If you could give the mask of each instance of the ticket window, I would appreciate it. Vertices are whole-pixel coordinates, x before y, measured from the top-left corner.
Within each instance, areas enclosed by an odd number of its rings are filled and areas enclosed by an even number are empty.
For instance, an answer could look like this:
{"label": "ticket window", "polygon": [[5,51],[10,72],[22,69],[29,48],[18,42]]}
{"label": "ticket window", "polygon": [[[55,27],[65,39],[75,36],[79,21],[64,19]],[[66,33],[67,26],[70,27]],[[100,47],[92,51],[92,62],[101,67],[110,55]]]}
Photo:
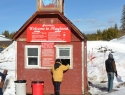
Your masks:
{"label": "ticket window", "polygon": [[62,64],[65,65],[70,64],[70,59],[61,59]]}
{"label": "ticket window", "polygon": [[70,64],[70,69],[74,68],[73,67],[73,46],[71,45],[56,45],[56,58],[57,58],[61,59],[63,65],[64,64],[65,65]]}

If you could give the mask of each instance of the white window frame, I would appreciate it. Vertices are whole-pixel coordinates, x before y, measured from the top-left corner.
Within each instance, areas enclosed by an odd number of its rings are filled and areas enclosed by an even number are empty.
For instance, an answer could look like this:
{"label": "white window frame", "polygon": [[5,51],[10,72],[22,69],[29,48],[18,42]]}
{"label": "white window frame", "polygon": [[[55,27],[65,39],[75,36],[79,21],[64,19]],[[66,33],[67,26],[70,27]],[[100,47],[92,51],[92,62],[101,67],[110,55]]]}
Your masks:
{"label": "white window frame", "polygon": [[[73,69],[73,45],[56,45],[56,60],[57,58],[62,59],[70,59],[70,69]],[[70,48],[70,56],[69,57],[67,56],[59,56],[59,49],[62,48]]]}
{"label": "white window frame", "polygon": [[[30,69],[35,68],[41,68],[41,63],[40,59],[41,55],[41,46],[39,45],[25,45],[25,68],[32,68]],[[28,65],[28,61],[27,50],[29,48],[38,48],[38,65]],[[36,56],[34,57],[33,55],[32,57],[36,58]]]}

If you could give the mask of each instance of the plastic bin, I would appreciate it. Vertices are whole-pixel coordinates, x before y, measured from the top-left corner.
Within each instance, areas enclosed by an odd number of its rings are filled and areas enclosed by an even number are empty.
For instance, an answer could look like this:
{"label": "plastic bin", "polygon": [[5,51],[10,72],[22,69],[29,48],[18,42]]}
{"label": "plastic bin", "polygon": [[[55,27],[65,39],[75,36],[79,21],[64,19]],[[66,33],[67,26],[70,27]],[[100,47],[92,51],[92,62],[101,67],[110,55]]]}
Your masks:
{"label": "plastic bin", "polygon": [[32,86],[32,95],[44,95],[44,81],[32,81],[31,88]]}
{"label": "plastic bin", "polygon": [[14,81],[15,85],[15,87],[16,95],[26,95],[26,80],[16,80],[18,81]]}

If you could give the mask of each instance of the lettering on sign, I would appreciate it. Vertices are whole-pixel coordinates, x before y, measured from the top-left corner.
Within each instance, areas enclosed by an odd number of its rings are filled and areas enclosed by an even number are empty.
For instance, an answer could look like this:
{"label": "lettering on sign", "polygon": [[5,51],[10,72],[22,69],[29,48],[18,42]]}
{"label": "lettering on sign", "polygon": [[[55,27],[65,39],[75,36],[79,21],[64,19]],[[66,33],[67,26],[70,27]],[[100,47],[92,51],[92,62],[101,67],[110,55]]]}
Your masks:
{"label": "lettering on sign", "polygon": [[42,43],[42,49],[45,48],[45,49],[50,48],[52,48],[50,49],[54,48],[54,43],[47,42],[49,43]]}
{"label": "lettering on sign", "polygon": [[70,42],[71,35],[70,32],[71,34],[70,27],[68,25],[64,24],[31,24],[27,29],[27,42]]}
{"label": "lettering on sign", "polygon": [[41,43],[42,51],[42,59],[41,57],[42,61],[42,66],[45,66],[43,67],[48,66],[52,66],[53,65],[55,61],[54,52],[54,43],[51,43],[47,42],[45,43]]}

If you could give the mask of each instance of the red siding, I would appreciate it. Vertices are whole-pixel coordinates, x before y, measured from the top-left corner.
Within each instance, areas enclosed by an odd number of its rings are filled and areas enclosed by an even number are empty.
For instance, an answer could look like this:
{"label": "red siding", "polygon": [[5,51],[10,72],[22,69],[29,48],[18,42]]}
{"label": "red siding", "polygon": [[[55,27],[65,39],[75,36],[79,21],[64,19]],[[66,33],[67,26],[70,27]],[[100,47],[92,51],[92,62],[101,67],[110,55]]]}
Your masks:
{"label": "red siding", "polygon": [[[45,86],[44,91],[46,93],[53,93],[53,89],[52,80],[51,70],[47,69],[48,70],[42,69],[25,69],[24,66],[25,68],[24,63],[25,65],[24,56],[24,46],[29,44],[30,45],[39,44],[40,46],[40,43],[32,43],[22,42],[18,42],[17,45],[18,46],[17,49],[18,53],[17,51],[17,78],[18,80],[22,80],[26,79],[27,81],[27,92],[31,92],[31,83],[32,81],[36,81],[41,80],[45,82]],[[67,44],[72,44],[73,46],[73,69],[71,69],[66,72],[65,72],[63,81],[61,85],[61,93],[74,94],[72,93],[77,94],[79,93],[80,95],[82,88],[81,89],[82,85],[82,79],[81,75],[82,71],[82,66],[81,62],[82,64],[81,58],[82,60],[81,53],[81,43],[79,42],[72,42]],[[61,43],[59,44],[64,44],[62,43]]]}

